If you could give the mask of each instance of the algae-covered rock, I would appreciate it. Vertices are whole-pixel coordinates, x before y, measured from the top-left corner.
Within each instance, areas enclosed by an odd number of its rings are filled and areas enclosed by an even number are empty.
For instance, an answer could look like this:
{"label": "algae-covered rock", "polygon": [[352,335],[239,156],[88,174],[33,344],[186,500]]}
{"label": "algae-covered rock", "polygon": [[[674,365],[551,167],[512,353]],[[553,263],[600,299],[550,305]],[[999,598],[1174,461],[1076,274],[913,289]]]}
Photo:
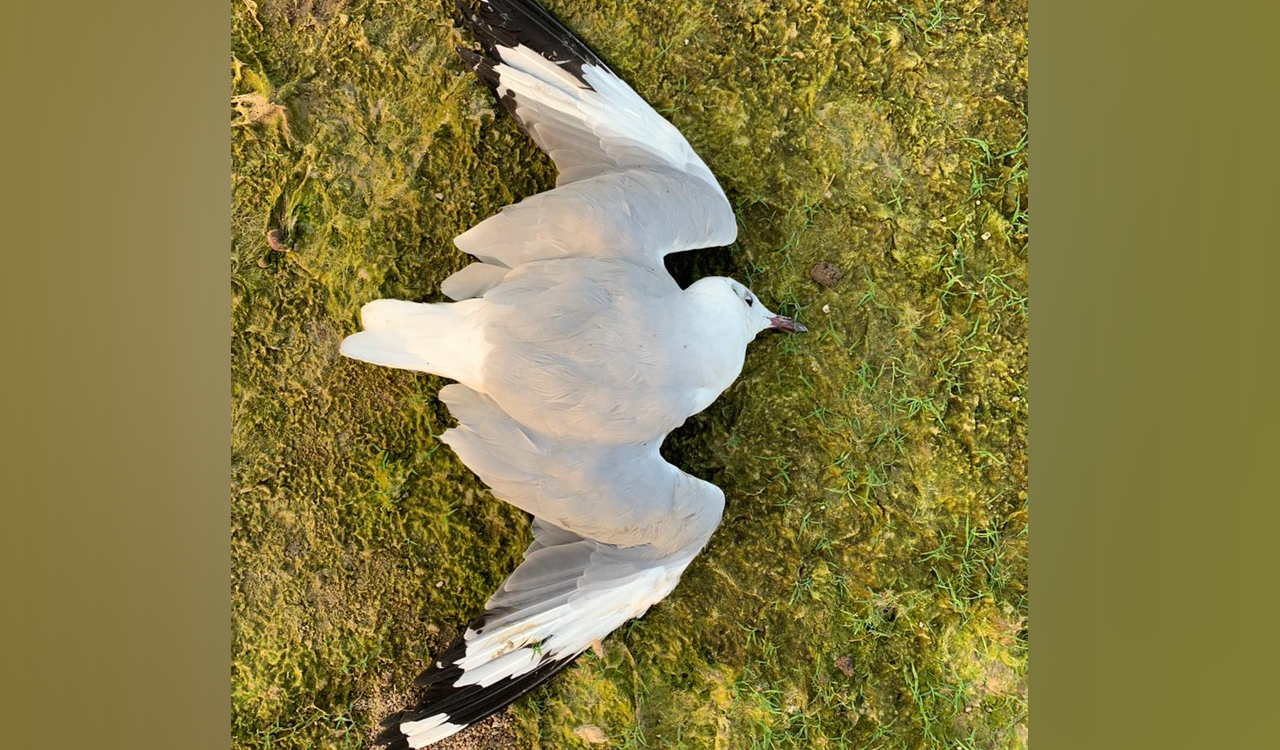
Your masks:
{"label": "algae-covered rock", "polygon": [[[657,2],[552,0],[545,3],[682,131],[720,179],[741,220],[735,246],[674,256],[668,265],[682,283],[708,273],[733,275],[811,330],[806,336],[763,336],[750,348],[742,379],[672,436],[662,452],[675,464],[725,489],[725,522],[670,597],[481,730],[457,736],[450,748],[1012,748],[1026,745],[1027,271],[1026,2]],[[232,357],[233,740],[241,748],[366,748],[376,722],[411,699],[411,681],[433,652],[455,636],[517,561],[529,538],[523,514],[495,500],[436,438],[451,422],[435,397],[442,380],[343,360],[336,345],[356,328],[359,305],[381,296],[438,301],[440,280],[466,263],[451,238],[502,206],[553,185],[554,169],[455,58],[451,2],[256,1],[232,3]],[[838,285],[817,285],[809,272],[821,261],[842,270]]]}

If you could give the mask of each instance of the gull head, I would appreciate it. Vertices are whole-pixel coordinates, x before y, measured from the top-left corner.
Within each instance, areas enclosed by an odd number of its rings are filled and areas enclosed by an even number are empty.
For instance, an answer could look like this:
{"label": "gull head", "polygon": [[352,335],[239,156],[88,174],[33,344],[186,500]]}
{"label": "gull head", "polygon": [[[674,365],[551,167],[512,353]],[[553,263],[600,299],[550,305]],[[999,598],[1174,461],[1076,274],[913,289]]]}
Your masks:
{"label": "gull head", "polygon": [[807,332],[806,328],[791,318],[777,314],[768,309],[750,289],[735,280],[725,277],[709,277],[698,280],[688,290],[703,298],[708,305],[731,320],[739,320],[747,341],[753,339],[759,332],[770,329],[796,333]]}

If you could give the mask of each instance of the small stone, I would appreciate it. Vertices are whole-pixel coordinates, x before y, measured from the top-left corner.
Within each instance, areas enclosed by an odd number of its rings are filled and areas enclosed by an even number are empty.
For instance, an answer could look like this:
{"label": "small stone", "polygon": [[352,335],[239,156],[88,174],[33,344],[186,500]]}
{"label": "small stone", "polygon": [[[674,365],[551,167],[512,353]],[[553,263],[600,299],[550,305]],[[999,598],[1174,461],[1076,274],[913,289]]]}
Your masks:
{"label": "small stone", "polygon": [[821,311],[825,314],[829,314],[830,312],[830,305],[828,304],[824,304],[821,309]]}
{"label": "small stone", "polygon": [[436,588],[442,588],[444,584],[444,580],[437,581]]}
{"label": "small stone", "polygon": [[991,232],[985,232],[981,235],[981,239],[985,241],[985,240],[989,240],[991,236]]}
{"label": "small stone", "polygon": [[841,270],[833,264],[825,261],[816,264],[811,268],[810,273],[811,278],[822,286],[829,288],[833,288],[842,276]]}
{"label": "small stone", "polygon": [[267,234],[267,241],[272,250],[279,252],[289,252],[292,248],[284,244],[286,239],[284,232],[280,229],[276,228],[271,230]]}
{"label": "small stone", "polygon": [[582,725],[573,730],[574,735],[580,739],[590,744],[604,744],[609,741],[602,729],[593,725]]}
{"label": "small stone", "polygon": [[444,193],[438,192],[434,194],[434,198],[438,201],[442,201],[444,197]]}
{"label": "small stone", "polygon": [[835,660],[835,664],[839,671],[846,676],[853,676],[853,665],[852,658],[847,655],[841,655]]}

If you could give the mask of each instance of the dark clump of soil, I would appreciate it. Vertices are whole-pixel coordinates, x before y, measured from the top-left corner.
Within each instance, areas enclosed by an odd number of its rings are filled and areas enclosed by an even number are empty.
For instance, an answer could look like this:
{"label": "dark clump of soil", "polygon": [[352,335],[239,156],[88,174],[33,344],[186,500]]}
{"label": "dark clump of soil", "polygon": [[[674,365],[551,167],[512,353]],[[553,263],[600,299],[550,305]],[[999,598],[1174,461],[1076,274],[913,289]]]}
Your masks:
{"label": "dark clump of soil", "polygon": [[819,284],[825,287],[830,288],[834,287],[843,275],[841,270],[832,263],[826,261],[822,261],[817,263],[811,268],[810,273],[811,278]]}

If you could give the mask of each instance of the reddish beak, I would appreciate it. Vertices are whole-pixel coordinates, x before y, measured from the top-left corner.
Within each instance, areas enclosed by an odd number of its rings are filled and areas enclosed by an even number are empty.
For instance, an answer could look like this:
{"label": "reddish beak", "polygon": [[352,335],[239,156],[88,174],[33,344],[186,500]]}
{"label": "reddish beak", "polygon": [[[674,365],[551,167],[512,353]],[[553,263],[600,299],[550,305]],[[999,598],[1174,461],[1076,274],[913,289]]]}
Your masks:
{"label": "reddish beak", "polygon": [[779,315],[770,318],[770,328],[780,330],[796,333],[802,333],[807,332],[807,328],[788,317]]}

